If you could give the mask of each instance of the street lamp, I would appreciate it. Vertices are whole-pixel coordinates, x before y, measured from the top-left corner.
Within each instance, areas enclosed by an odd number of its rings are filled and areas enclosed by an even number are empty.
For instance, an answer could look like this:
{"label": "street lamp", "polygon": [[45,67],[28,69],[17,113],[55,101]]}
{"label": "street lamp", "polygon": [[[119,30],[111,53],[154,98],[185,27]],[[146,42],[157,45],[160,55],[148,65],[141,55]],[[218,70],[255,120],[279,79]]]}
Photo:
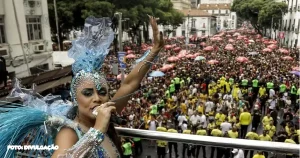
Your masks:
{"label": "street lamp", "polygon": [[186,50],[188,50],[189,36],[189,20],[191,9],[189,9],[188,16],[187,27],[186,40]]}
{"label": "street lamp", "polygon": [[[120,12],[116,12],[114,15],[118,17],[118,34],[119,40],[118,38],[119,44],[119,52],[123,51],[122,42],[122,13]],[[125,69],[121,68],[121,80],[123,83],[124,79],[124,70]]]}

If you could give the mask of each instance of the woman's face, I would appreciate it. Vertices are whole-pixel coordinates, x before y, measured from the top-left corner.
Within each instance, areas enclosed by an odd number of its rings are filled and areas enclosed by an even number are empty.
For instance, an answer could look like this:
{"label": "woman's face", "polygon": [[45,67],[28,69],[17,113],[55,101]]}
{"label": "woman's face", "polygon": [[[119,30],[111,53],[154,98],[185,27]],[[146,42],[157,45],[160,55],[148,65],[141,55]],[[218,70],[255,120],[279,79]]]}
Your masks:
{"label": "woman's face", "polygon": [[77,88],[76,93],[77,102],[78,104],[79,114],[90,118],[95,119],[94,115],[92,113],[95,107],[99,106],[104,103],[106,103],[109,99],[108,90],[107,88],[103,86],[102,88],[98,89],[96,87],[94,82],[89,80],[83,80]]}

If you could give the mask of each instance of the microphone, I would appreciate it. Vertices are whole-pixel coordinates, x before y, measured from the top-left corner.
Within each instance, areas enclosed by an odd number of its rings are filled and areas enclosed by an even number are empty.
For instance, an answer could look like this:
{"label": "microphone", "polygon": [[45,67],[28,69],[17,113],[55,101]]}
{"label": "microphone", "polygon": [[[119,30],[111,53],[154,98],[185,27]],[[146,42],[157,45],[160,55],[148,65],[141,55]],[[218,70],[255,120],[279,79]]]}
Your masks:
{"label": "microphone", "polygon": [[[127,120],[120,117],[116,114],[112,113],[110,118],[110,122],[118,125],[126,125],[127,124]],[[95,117],[98,115],[98,112],[95,110],[92,112]]]}

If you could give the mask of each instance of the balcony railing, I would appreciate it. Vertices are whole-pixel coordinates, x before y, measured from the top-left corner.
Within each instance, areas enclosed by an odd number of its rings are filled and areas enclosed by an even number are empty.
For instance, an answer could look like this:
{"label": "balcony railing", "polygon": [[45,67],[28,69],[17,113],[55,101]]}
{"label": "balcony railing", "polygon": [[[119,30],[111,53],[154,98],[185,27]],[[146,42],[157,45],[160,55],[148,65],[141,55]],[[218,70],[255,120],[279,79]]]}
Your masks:
{"label": "balcony railing", "polygon": [[158,140],[163,140],[171,142],[186,143],[199,144],[208,146],[212,146],[229,148],[233,148],[253,150],[273,152],[278,153],[295,154],[299,154],[300,148],[299,144],[293,144],[277,142],[261,141],[241,139],[226,138],[220,137],[205,136],[201,136],[185,134],[172,133],[143,130],[124,128],[116,127],[117,130],[121,136],[128,137],[138,137],[143,139]]}

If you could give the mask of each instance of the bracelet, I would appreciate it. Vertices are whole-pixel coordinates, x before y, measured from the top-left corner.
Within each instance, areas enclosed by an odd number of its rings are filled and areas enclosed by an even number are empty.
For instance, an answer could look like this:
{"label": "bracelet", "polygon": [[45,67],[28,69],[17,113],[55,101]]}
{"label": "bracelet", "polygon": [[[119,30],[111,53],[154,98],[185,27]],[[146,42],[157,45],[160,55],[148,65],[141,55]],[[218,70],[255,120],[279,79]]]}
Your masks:
{"label": "bracelet", "polygon": [[90,133],[88,138],[90,143],[93,145],[99,145],[103,142],[104,138],[104,134],[98,130],[93,128],[89,128],[91,129],[86,133]]}

